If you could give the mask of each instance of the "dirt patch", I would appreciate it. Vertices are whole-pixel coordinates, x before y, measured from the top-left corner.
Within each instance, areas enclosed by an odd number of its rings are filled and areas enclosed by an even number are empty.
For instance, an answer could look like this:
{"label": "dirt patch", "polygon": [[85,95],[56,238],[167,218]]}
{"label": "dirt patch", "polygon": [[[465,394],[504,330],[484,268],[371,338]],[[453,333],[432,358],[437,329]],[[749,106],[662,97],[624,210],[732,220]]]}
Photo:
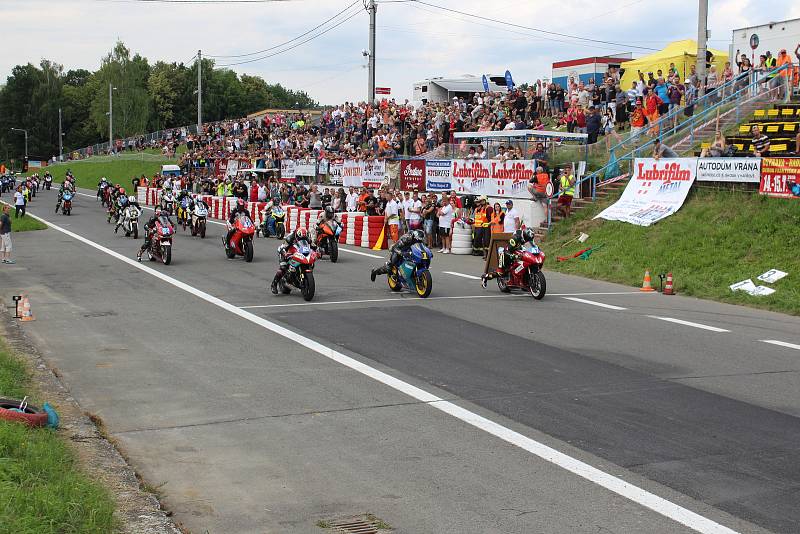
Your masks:
{"label": "dirt patch", "polygon": [[81,467],[88,476],[104,485],[114,497],[121,534],[180,534],[185,531],[176,526],[170,518],[171,513],[163,509],[156,495],[144,490],[147,485],[127,462],[121,453],[107,437],[99,419],[83,411],[60,378],[57,369],[51,369],[20,326],[3,305],[0,309],[0,335],[4,335],[9,345],[25,362],[31,371],[34,382],[41,393],[41,399],[47,401],[57,409],[60,419],[59,434],[70,442],[77,455]]}

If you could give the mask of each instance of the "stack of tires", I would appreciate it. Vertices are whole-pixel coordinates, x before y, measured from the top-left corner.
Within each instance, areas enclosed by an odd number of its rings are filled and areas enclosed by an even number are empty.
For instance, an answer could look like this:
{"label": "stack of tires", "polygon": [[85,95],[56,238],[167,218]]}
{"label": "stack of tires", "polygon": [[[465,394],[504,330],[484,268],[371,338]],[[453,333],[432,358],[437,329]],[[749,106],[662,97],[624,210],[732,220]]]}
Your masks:
{"label": "stack of tires", "polygon": [[287,232],[292,232],[296,230],[299,226],[300,209],[297,208],[293,209],[288,209],[288,223]]}
{"label": "stack of tires", "polygon": [[468,255],[472,254],[472,226],[462,222],[458,222],[454,224],[452,231],[452,238],[451,253],[458,255]]}

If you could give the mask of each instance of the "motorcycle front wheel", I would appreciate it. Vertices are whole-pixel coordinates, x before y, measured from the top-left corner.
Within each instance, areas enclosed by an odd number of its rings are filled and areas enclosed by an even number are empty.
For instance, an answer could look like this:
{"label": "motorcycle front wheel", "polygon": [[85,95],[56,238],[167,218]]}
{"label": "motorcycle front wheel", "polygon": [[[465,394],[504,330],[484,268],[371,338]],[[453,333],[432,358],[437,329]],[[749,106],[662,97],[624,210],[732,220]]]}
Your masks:
{"label": "motorcycle front wheel", "polygon": [[200,224],[200,228],[199,233],[201,238],[204,238],[206,234],[206,224],[205,222],[201,222]]}
{"label": "motorcycle front wheel", "polygon": [[505,279],[502,275],[497,277],[497,282],[499,290],[504,293],[510,293],[511,289],[509,288]]}
{"label": "motorcycle front wheel", "polygon": [[419,274],[415,278],[415,288],[417,293],[420,298],[427,298],[430,294],[432,290],[432,275],[427,270]]}
{"label": "motorcycle front wheel", "polygon": [[336,263],[338,260],[338,243],[334,237],[329,237],[329,249],[330,259],[332,263]]}
{"label": "motorcycle front wheel", "polygon": [[540,271],[534,273],[532,270],[529,270],[529,291],[532,297],[537,300],[541,300],[545,296],[546,290],[546,282],[544,274]]}
{"label": "motorcycle front wheel", "polygon": [[315,283],[314,276],[312,272],[304,273],[303,278],[301,285],[301,292],[303,297],[305,301],[310,301],[313,299],[315,292]]}
{"label": "motorcycle front wheel", "polygon": [[392,267],[389,272],[387,277],[387,281],[389,286],[392,291],[397,292],[401,291],[402,287],[400,280],[400,275],[396,267]]}
{"label": "motorcycle front wheel", "polygon": [[243,242],[244,253],[244,257],[245,261],[249,263],[253,261],[254,253],[254,248],[252,240],[248,239]]}
{"label": "motorcycle front wheel", "polygon": [[138,239],[138,225],[134,226],[133,227],[133,232],[132,232],[134,240]]}
{"label": "motorcycle front wheel", "polygon": [[162,246],[161,252],[162,260],[162,261],[164,265],[169,265],[171,262],[171,246]]}

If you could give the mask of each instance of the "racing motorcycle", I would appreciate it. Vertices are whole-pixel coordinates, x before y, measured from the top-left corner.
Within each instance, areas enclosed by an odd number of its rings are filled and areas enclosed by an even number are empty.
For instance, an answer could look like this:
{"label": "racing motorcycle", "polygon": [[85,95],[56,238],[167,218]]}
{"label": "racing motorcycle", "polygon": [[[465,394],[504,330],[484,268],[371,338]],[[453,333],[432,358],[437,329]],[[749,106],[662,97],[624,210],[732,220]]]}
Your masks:
{"label": "racing motorcycle", "polygon": [[262,222],[257,231],[265,238],[273,236],[280,240],[285,236],[285,225],[286,211],[279,205],[275,205],[271,207],[266,207],[262,212]]}
{"label": "racing motorcycle", "polygon": [[49,191],[51,189],[52,183],[52,176],[48,174],[44,176],[44,188]]}
{"label": "racing motorcycle", "polygon": [[61,206],[62,214],[67,216],[71,215],[72,200],[75,194],[70,191],[64,191],[62,198],[62,202]]}
{"label": "racing motorcycle", "polygon": [[285,258],[279,258],[279,261],[284,261],[288,264],[281,279],[278,282],[278,289],[284,294],[289,294],[292,287],[299,289],[305,301],[311,301],[315,293],[315,281],[313,273],[314,265],[318,257],[317,252],[313,250],[307,241],[301,240],[296,243],[285,251]]}
{"label": "racing motorcycle", "polygon": [[316,241],[320,257],[327,254],[333,264],[338,261],[338,240],[342,230],[341,225],[335,220],[326,220],[317,226]]}
{"label": "racing motorcycle", "polygon": [[234,232],[229,241],[224,243],[226,256],[231,259],[238,255],[243,256],[246,262],[252,262],[254,253],[253,242],[253,237],[255,233],[255,227],[250,217],[242,213],[238,213],[233,223]]}
{"label": "racing motorcycle", "polygon": [[197,236],[198,234],[201,238],[205,238],[206,230],[208,212],[207,208],[202,205],[198,202],[196,202],[192,210],[190,223],[192,236]]}
{"label": "racing motorcycle", "polygon": [[127,237],[133,236],[134,239],[138,239],[138,224],[141,213],[135,206],[127,205],[123,211],[122,215],[123,219],[122,222],[122,229],[124,230],[126,238]]}
{"label": "racing motorcycle", "polygon": [[177,224],[181,224],[183,229],[185,232],[188,222],[189,224],[189,210],[190,196],[184,196],[181,200],[180,204],[177,209]]}
{"label": "racing motorcycle", "polygon": [[399,266],[391,266],[387,278],[389,287],[393,291],[398,292],[405,288],[415,291],[420,298],[427,298],[432,290],[432,277],[429,269],[432,258],[431,250],[421,243],[415,243],[408,251],[403,253],[403,260]]}
{"label": "racing motorcycle", "polygon": [[[501,270],[501,274],[496,278],[498,286],[501,292],[508,293],[513,289],[519,289],[529,292],[534,299],[541,300],[546,294],[546,281],[542,269],[545,259],[545,255],[537,245],[531,245],[515,253],[513,262],[506,268]],[[498,252],[501,258],[504,250],[500,248]]]}
{"label": "racing motorcycle", "polygon": [[174,195],[170,192],[165,192],[162,196],[160,204],[162,211],[165,211],[168,215],[172,215],[174,211],[174,206],[175,200]]}
{"label": "racing motorcycle", "polygon": [[172,250],[172,241],[175,230],[169,219],[166,215],[162,215],[156,221],[150,241],[150,245],[147,254],[150,261],[155,260],[160,261],[165,265],[171,264]]}

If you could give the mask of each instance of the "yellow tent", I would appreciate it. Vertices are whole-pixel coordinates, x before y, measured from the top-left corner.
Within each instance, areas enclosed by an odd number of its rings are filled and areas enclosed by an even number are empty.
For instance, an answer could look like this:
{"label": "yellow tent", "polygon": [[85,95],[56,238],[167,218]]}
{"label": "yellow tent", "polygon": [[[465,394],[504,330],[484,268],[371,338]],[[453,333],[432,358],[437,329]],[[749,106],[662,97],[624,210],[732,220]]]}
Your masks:
{"label": "yellow tent", "polygon": [[[638,80],[638,74],[641,70],[646,81],[651,71],[656,78],[659,68],[666,76],[672,63],[676,67],[682,81],[689,77],[690,65],[696,64],[697,50],[697,43],[693,40],[682,40],[671,43],[662,50],[632,61],[623,62],[621,66],[624,70],[620,83],[623,90],[630,89],[632,82]],[[728,60],[728,52],[708,48],[713,55],[712,64],[717,67],[718,77],[721,77],[725,64]]]}

